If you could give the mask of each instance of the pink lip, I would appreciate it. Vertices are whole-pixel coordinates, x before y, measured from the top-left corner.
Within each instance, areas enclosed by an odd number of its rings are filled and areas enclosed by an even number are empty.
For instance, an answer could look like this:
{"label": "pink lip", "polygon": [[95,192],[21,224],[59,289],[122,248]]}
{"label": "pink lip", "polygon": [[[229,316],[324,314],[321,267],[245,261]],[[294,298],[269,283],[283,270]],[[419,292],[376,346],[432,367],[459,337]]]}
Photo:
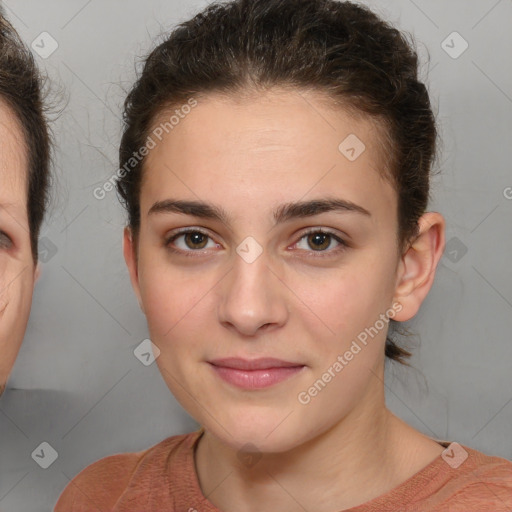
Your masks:
{"label": "pink lip", "polygon": [[241,358],[229,357],[231,358],[226,358],[209,361],[212,365],[241,370],[257,370],[274,368],[297,367],[301,367],[305,365],[273,358],[261,358],[249,360]]}
{"label": "pink lip", "polygon": [[285,361],[273,358],[263,358],[251,360],[247,360],[239,358],[226,358],[209,361],[211,366],[220,377],[227,382],[243,389],[262,389],[276,384],[289,378],[303,369],[305,365],[297,363]]}

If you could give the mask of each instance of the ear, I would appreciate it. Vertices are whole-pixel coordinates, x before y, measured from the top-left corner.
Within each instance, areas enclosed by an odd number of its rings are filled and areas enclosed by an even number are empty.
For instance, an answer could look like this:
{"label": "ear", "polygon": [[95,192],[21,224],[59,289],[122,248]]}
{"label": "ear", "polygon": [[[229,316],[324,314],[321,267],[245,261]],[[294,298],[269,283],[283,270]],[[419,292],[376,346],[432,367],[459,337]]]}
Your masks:
{"label": "ear", "polygon": [[123,240],[123,254],[130,276],[131,283],[139,304],[141,311],[145,313],[141,297],[138,271],[137,250],[132,232],[129,226],[124,227]]}
{"label": "ear", "polygon": [[394,320],[401,321],[406,321],[414,317],[432,286],[434,280],[436,268],[445,248],[445,221],[441,214],[434,212],[426,212],[418,221],[419,233],[402,256],[398,267],[394,301],[402,304],[402,309],[394,316]]}
{"label": "ear", "polygon": [[40,261],[38,261],[35,267],[34,274],[34,285],[39,280],[41,273],[41,266],[39,262]]}

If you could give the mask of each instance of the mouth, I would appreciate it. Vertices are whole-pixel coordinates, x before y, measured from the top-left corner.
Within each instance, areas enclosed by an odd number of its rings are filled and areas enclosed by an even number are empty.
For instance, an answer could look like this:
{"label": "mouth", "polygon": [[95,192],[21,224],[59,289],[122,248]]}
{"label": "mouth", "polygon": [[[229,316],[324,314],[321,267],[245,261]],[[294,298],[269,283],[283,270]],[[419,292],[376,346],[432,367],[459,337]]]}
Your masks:
{"label": "mouth", "polygon": [[273,386],[288,379],[302,371],[306,366],[300,363],[281,360],[273,358],[263,358],[250,360],[239,358],[226,358],[207,361],[216,374],[224,381],[239,388],[249,390],[262,389]]}

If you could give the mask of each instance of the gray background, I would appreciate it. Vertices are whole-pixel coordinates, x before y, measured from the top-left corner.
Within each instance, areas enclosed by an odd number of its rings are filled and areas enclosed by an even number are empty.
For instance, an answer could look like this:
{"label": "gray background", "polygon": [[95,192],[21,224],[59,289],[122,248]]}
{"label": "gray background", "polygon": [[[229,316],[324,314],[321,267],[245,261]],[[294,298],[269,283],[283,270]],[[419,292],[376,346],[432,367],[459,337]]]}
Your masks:
{"label": "gray background", "polygon": [[[132,292],[121,249],[124,214],[113,191],[102,202],[93,197],[93,190],[115,172],[120,128],[120,108],[126,91],[134,79],[134,59],[145,54],[158,34],[207,5],[206,1],[120,0],[83,0],[51,1],[8,0],[3,2],[6,13],[28,45],[46,30],[60,45],[49,58],[36,57],[68,102],[54,126],[58,148],[55,159],[55,201],[42,231],[43,253],[42,276],[36,286],[30,324],[7,389],[0,402],[0,509],[4,512],[49,511],[69,479],[91,462],[115,452],[143,450],[167,436],[195,430],[197,424],[177,405],[160,376],[155,364],[145,367],[132,352],[147,335],[145,321]],[[434,285],[419,314],[408,324],[419,336],[410,340],[414,351],[413,370],[392,365],[387,368],[387,397],[389,407],[408,422],[431,437],[454,440],[493,455],[512,459],[512,381],[510,367],[512,360],[512,274],[510,263],[512,244],[512,182],[512,71],[510,67],[512,2],[504,0],[403,0],[365,1],[383,17],[415,35],[436,110],[443,141],[438,166],[443,173],[433,182],[431,210],[440,211],[446,217],[448,248],[440,264]],[[45,440],[58,452],[58,459],[47,469],[40,468],[30,455]],[[469,48],[455,60],[440,45],[455,30],[469,43]],[[427,48],[431,58],[430,67],[426,64]]]}

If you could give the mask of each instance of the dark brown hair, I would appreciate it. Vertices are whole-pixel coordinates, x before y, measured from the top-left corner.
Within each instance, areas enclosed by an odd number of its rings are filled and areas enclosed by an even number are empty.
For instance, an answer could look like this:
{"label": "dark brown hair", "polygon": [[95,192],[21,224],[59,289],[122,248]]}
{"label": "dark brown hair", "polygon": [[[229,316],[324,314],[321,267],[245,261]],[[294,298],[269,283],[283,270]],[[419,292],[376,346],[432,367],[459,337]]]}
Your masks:
{"label": "dark brown hair", "polygon": [[35,264],[38,258],[38,238],[40,229],[49,200],[49,191],[51,152],[51,136],[45,114],[45,108],[43,104],[43,92],[45,81],[34,60],[34,56],[21,40],[12,25],[0,13],[0,97],[6,102],[17,118],[22,128],[26,150],[28,154],[27,185],[27,209],[32,253]]}
{"label": "dark brown hair", "polygon": [[[318,91],[351,112],[374,119],[383,134],[381,143],[386,149],[385,173],[398,193],[398,223],[397,244],[400,254],[418,233],[418,219],[425,212],[429,198],[429,185],[431,170],[436,154],[437,131],[427,89],[418,76],[418,57],[411,40],[362,5],[332,0],[235,0],[211,4],[190,20],[183,22],[145,59],[143,69],[124,103],[124,129],[119,152],[121,169],[145,143],[154,122],[162,112],[189,99],[215,92],[227,95],[238,95],[251,90],[261,90],[275,86],[290,86],[298,90]],[[140,221],[139,199],[144,158],[117,180],[118,194],[128,213],[129,224],[136,237]],[[387,337],[385,353],[388,358],[407,364],[404,359],[412,354]]]}

